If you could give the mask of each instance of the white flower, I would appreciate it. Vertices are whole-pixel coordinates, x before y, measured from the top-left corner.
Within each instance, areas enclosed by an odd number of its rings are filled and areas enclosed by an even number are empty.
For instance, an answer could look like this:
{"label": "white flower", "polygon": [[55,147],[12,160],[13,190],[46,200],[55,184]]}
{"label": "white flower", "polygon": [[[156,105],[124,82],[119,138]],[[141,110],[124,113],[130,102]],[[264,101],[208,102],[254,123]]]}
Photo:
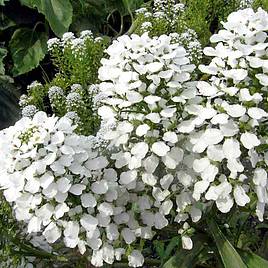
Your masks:
{"label": "white flower", "polygon": [[259,120],[263,117],[267,117],[268,114],[262,109],[255,107],[251,107],[253,108],[249,108],[247,112],[249,116],[253,118],[254,119]]}
{"label": "white flower", "polygon": [[223,144],[223,150],[224,156],[228,159],[232,159],[237,158],[241,155],[240,146],[238,141],[232,138],[228,139],[226,139]]}
{"label": "white flower", "polygon": [[186,235],[182,235],[182,245],[183,249],[190,250],[193,248],[193,243],[190,237]]}
{"label": "white flower", "polygon": [[113,264],[114,260],[114,249],[111,245],[107,244],[106,244],[102,247],[103,255],[103,259],[106,263],[111,264]]}
{"label": "white flower", "polygon": [[52,243],[53,243],[59,239],[61,235],[61,230],[57,227],[55,223],[51,222],[46,228],[43,233],[44,237],[46,238],[47,242]]}
{"label": "white flower", "polygon": [[137,171],[135,170],[131,170],[133,171],[129,171],[121,173],[119,182],[122,184],[128,184],[136,180],[137,175]]}
{"label": "white flower", "polygon": [[41,219],[35,216],[33,216],[29,222],[28,227],[28,233],[39,232],[41,229],[41,221],[42,223]]}
{"label": "white flower", "polygon": [[84,189],[85,191],[86,187],[86,186],[82,184],[74,184],[74,186],[73,184],[69,190],[69,192],[75,195],[81,195]]}
{"label": "white flower", "polygon": [[199,81],[197,85],[198,90],[199,88],[199,93],[204,96],[214,96],[218,93],[218,89],[214,86],[212,86],[208,83],[204,81]]}
{"label": "white flower", "polygon": [[144,258],[140,251],[136,250],[133,250],[129,256],[128,257],[128,263],[130,267],[142,267],[144,262]]}
{"label": "white flower", "polygon": [[93,194],[89,193],[84,193],[86,194],[82,194],[81,197],[81,202],[82,206],[86,208],[91,207],[93,208],[94,207],[97,205],[97,202]]}
{"label": "white flower", "polygon": [[131,229],[127,228],[124,228],[121,232],[121,234],[127,244],[130,244],[136,240],[136,237],[134,233]]}
{"label": "white flower", "polygon": [[146,134],[150,128],[147,124],[141,124],[143,125],[139,125],[136,130],[136,132],[137,136],[141,136],[146,135]]}
{"label": "white flower", "polygon": [[242,134],[240,139],[244,147],[250,150],[251,149],[259,145],[260,145],[260,141],[255,134],[254,134],[247,132]]}
{"label": "white flower", "polygon": [[95,230],[96,226],[97,228],[98,223],[98,219],[88,214],[84,214],[81,218],[80,221],[81,225],[85,228],[86,231],[90,231]]}
{"label": "white flower", "polygon": [[236,185],[234,189],[234,192],[233,192],[236,203],[240,206],[244,206],[251,201],[250,200],[250,199],[246,193],[243,187],[238,185]]}
{"label": "white flower", "polygon": [[256,77],[260,82],[260,84],[262,84],[264,86],[268,86],[268,75],[262,74],[257,74],[255,75]]}
{"label": "white flower", "polygon": [[94,182],[91,187],[92,192],[98,194],[105,194],[108,190],[108,186],[107,181],[103,180],[95,182]]}
{"label": "white flower", "polygon": [[159,156],[165,156],[170,149],[169,145],[168,147],[164,142],[158,141],[160,142],[155,142],[152,146],[152,148],[151,148],[154,153]]}

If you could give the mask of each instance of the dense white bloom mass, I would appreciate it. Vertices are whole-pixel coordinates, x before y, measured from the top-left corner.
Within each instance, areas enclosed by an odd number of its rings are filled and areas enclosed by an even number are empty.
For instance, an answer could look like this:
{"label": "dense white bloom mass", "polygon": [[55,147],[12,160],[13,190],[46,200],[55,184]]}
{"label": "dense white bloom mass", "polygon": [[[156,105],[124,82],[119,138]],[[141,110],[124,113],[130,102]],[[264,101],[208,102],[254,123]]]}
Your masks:
{"label": "dense white bloom mass", "polygon": [[[215,48],[209,47],[204,49],[205,55],[214,57],[208,66],[199,65],[200,71],[212,75],[209,82],[202,81],[197,84],[198,94],[204,100],[198,105],[186,106],[186,110],[193,116],[192,121],[198,122],[195,126],[195,132],[190,134],[190,142],[193,147],[193,151],[203,153],[203,158],[195,161],[197,166],[204,167],[195,169],[200,175],[200,180],[197,184],[208,182],[202,192],[208,189],[205,195],[206,200],[215,200],[219,210],[224,213],[229,211],[235,202],[239,206],[244,206],[251,201],[249,197],[253,192],[257,197],[258,201],[256,212],[259,220],[263,220],[264,208],[268,201],[267,196],[267,161],[265,162],[267,135],[265,130],[267,125],[267,81],[268,77],[267,52],[268,42],[267,38],[268,22],[268,13],[261,9],[256,12],[249,8],[230,14],[226,22],[222,23],[225,28],[211,37],[211,42],[216,44]],[[194,195],[200,199],[200,191],[196,185]],[[262,174],[262,187],[257,179],[258,174]],[[205,110],[206,117],[201,116]],[[206,165],[202,162],[206,158]]]}
{"label": "dense white bloom mass", "polygon": [[[107,246],[119,237],[118,229],[120,224],[120,214],[125,211],[124,204],[112,204],[118,197],[120,193],[117,186],[117,174],[115,170],[107,167],[108,162],[105,156],[100,156],[95,148],[94,137],[80,136],[74,133],[75,127],[70,119],[66,118],[49,117],[43,112],[37,112],[32,119],[25,117],[20,120],[13,126],[0,132],[0,164],[1,186],[4,191],[4,196],[14,209],[16,219],[26,223],[28,233],[42,236],[49,243],[55,243],[61,238],[67,247],[72,248],[78,247],[82,255],[87,248],[94,252],[100,248],[104,251],[102,244]],[[106,232],[107,240],[106,245],[102,234]],[[105,255],[100,260],[108,262]],[[117,218],[116,222],[111,219],[112,215]]]}
{"label": "dense white bloom mass", "polygon": [[99,108],[99,113],[103,120],[114,122],[115,127],[106,133],[106,139],[110,140],[111,156],[119,173],[121,173],[119,182],[122,188],[131,195],[132,202],[137,203],[136,219],[141,218],[128,230],[136,234],[127,238],[128,243],[134,241],[137,234],[136,228],[141,224],[146,226],[146,232],[140,233],[146,238],[151,238],[151,228],[161,229],[169,224],[169,215],[172,211],[176,213],[175,221],[180,222],[187,219],[190,215],[194,219],[196,214],[202,214],[201,210],[196,206],[196,202],[192,197],[192,191],[193,183],[197,180],[196,175],[192,167],[193,160],[198,156],[189,149],[185,139],[186,135],[180,134],[178,126],[186,122],[184,107],[188,105],[193,105],[196,101],[196,83],[190,81],[195,66],[190,63],[185,49],[178,44],[173,42],[171,36],[163,35],[159,37],[150,38],[146,33],[141,36],[136,35],[119,37],[107,50],[109,58],[102,60],[102,66],[99,70],[99,79],[103,81],[99,86],[100,94],[106,94],[106,98],[100,101],[104,104]]}
{"label": "dense white bloom mass", "polygon": [[[199,65],[200,71],[209,75],[207,81],[194,81],[196,67],[192,64],[186,51],[176,40],[173,34],[150,38],[148,33],[141,35],[121,36],[106,49],[107,57],[102,59],[99,71],[100,84],[92,86],[89,90],[94,91],[94,107],[102,119],[100,131],[94,136],[84,136],[76,134],[75,113],[70,109],[68,116],[59,118],[35,111],[30,117],[24,117],[13,126],[0,132],[0,185],[8,202],[12,205],[16,219],[26,224],[28,233],[36,236],[43,243],[44,239],[51,244],[61,241],[69,248],[77,247],[82,254],[89,249],[92,264],[97,267],[119,261],[125,254],[131,267],[143,267],[144,258],[140,249],[140,239],[152,239],[157,232],[170,224],[178,223],[178,232],[182,237],[182,247],[189,250],[194,246],[190,237],[190,221],[199,222],[205,209],[215,203],[220,212],[228,213],[235,204],[242,207],[257,200],[256,214],[260,221],[264,219],[265,207],[268,202],[267,102],[268,70],[267,58],[268,54],[268,14],[260,8],[256,13],[251,9],[245,9],[231,14],[223,25],[224,29],[210,38],[215,47],[204,48],[204,54],[212,59],[209,65]],[[80,106],[79,85],[73,85],[72,91],[67,97],[68,107]],[[54,87],[49,90],[49,99],[59,99],[62,94],[61,89]],[[72,34],[64,34],[65,43],[74,40]],[[51,48],[57,45],[57,40],[50,40]],[[84,32],[82,36],[91,36],[90,32]]]}

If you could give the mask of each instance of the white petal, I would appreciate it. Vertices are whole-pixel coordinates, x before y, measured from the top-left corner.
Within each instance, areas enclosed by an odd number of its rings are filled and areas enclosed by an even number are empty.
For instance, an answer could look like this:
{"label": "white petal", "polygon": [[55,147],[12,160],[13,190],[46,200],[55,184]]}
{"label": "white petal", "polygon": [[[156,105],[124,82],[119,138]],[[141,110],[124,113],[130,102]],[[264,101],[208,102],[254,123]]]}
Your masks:
{"label": "white petal", "polygon": [[190,237],[186,235],[183,235],[182,238],[182,245],[183,249],[190,250],[193,248],[193,243]]}
{"label": "white petal", "polygon": [[165,156],[170,149],[170,147],[165,144],[166,143],[159,141],[161,142],[155,142],[152,146],[152,148],[151,148],[154,153],[159,156]]}
{"label": "white petal", "polygon": [[136,130],[136,135],[140,137],[146,134],[150,128],[147,124],[141,124],[143,125],[139,125]]}
{"label": "white petal", "polygon": [[254,134],[247,132],[242,134],[240,139],[244,147],[250,150],[251,149],[259,145],[260,145],[261,142],[260,141],[255,134]]}
{"label": "white petal", "polygon": [[84,189],[85,191],[86,187],[86,186],[82,184],[74,184],[74,186],[73,184],[69,190],[69,192],[75,195],[81,195]]}
{"label": "white petal", "polygon": [[81,225],[85,228],[86,231],[90,231],[95,230],[98,224],[98,219],[88,214],[84,214],[81,218],[80,221]]}
{"label": "white petal", "polygon": [[245,206],[246,204],[250,202],[250,199],[246,193],[242,186],[236,185],[234,189],[234,192],[233,192],[235,200],[237,204],[237,205],[241,206]]}
{"label": "white petal", "polygon": [[204,81],[199,81],[197,84],[197,88],[198,88],[201,95],[206,96],[213,96],[217,94],[218,90],[215,86],[211,85],[208,83]]}

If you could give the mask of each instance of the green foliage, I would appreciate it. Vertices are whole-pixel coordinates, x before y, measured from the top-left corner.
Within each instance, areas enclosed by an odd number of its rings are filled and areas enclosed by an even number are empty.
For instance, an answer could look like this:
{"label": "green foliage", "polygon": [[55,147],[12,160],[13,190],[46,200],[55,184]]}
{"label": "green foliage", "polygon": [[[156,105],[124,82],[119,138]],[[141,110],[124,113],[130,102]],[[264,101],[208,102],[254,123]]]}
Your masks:
{"label": "green foliage", "polygon": [[175,268],[179,267],[182,268],[195,267],[195,266],[199,261],[198,257],[202,252],[205,248],[206,244],[206,238],[202,236],[196,236],[194,242],[194,246],[191,250],[179,249],[176,254],[167,261],[163,266],[163,268]]}
{"label": "green foliage", "polygon": [[[43,85],[39,83],[34,83],[28,87],[27,98],[22,102],[22,107],[29,105],[33,105],[39,110],[46,111],[49,115],[52,111],[56,116],[62,117],[68,113],[75,116],[74,120],[78,126],[76,130],[79,134],[88,135],[95,133],[99,126],[99,119],[96,113],[93,109],[92,100],[93,102],[94,87],[89,89],[90,85],[97,83],[98,79],[98,70],[101,64],[101,60],[104,56],[104,51],[107,46],[109,39],[105,38],[99,38],[95,39],[89,34],[85,37],[65,39],[59,40],[58,38],[50,51],[52,61],[58,72],[54,78]],[[79,100],[71,98],[73,93],[77,94]],[[60,94],[56,93],[60,90]]]}
{"label": "green foliage", "polygon": [[10,77],[4,75],[0,75],[0,127],[1,129],[7,127],[11,124],[15,122],[19,117],[18,95],[17,88],[13,85],[12,80]]}
{"label": "green foliage", "polygon": [[109,39],[105,38],[96,43],[93,39],[87,39],[84,44],[84,49],[76,51],[75,53],[71,43],[65,44],[64,49],[61,47],[57,47],[51,51],[51,57],[52,61],[56,68],[58,72],[57,76],[52,84],[65,88],[73,84],[77,83],[85,86],[96,82],[97,78],[98,70],[100,66],[100,61],[104,54],[104,50],[108,43]]}
{"label": "green foliage", "polygon": [[70,25],[72,21],[73,8],[69,0],[20,0],[21,3],[28,6],[29,7],[33,8],[37,8],[38,11],[44,15],[50,26],[53,31],[56,35],[61,37],[66,31],[68,31]]}
{"label": "green foliage", "polygon": [[249,268],[256,268],[254,267],[263,268],[268,267],[268,261],[255,254],[251,252],[244,251],[244,250],[239,249],[237,250],[244,262],[247,266]]}
{"label": "green foliage", "polygon": [[268,11],[268,1],[266,0],[254,0],[253,4],[253,8],[255,9],[259,9],[257,8],[261,7],[265,10]]}
{"label": "green foliage", "polygon": [[7,54],[7,50],[4,48],[0,48],[0,75],[4,75],[5,74],[5,70],[3,61]]}
{"label": "green foliage", "polygon": [[243,261],[238,253],[232,245],[226,238],[218,226],[212,219],[208,219],[208,224],[209,230],[211,233],[213,237],[221,257],[223,263],[225,268],[247,268],[246,264]]}
{"label": "green foliage", "polygon": [[22,28],[15,31],[10,41],[10,50],[12,57],[14,65],[12,70],[14,77],[30,71],[39,65],[39,63],[45,56],[47,48],[46,44],[47,40],[47,35],[43,32],[37,32],[27,28]]}
{"label": "green foliage", "polygon": [[2,6],[6,4],[4,3],[11,0],[0,0],[0,5],[2,5]]}

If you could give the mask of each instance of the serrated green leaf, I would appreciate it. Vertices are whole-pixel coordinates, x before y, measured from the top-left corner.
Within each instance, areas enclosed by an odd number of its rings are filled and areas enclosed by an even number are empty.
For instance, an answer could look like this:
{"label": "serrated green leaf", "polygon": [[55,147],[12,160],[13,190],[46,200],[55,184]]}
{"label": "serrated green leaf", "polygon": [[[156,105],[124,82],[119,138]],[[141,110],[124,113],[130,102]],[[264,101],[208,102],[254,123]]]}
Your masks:
{"label": "serrated green leaf", "polygon": [[5,69],[3,61],[7,54],[7,50],[4,48],[0,48],[0,75],[4,75],[5,73]]}
{"label": "serrated green leaf", "polygon": [[26,28],[22,28],[15,31],[11,39],[9,44],[12,58],[14,65],[12,71],[14,76],[20,75],[30,71],[38,66],[40,62],[45,56],[47,49],[47,34],[43,32],[34,32],[30,29]]}
{"label": "serrated green leaf", "polygon": [[207,238],[202,235],[197,235],[194,240],[192,250],[187,250],[181,249],[163,265],[163,268],[186,268],[193,267],[197,264],[199,260],[198,256],[203,252],[206,253],[206,239]]}
{"label": "serrated green leaf", "polygon": [[268,261],[257,255],[251,252],[239,249],[237,249],[238,252],[243,260],[246,264],[248,268],[267,268],[268,266]]}
{"label": "serrated green leaf", "polygon": [[37,8],[38,11],[44,15],[54,33],[58,36],[60,37],[66,32],[67,32],[72,21],[73,11],[72,5],[71,4],[69,0],[19,0],[22,4],[32,8]]}
{"label": "serrated green leaf", "polygon": [[248,268],[246,264],[243,261],[238,253],[232,245],[227,239],[221,231],[216,222],[211,219],[207,219],[209,230],[211,233],[217,246],[220,255],[225,268]]}

